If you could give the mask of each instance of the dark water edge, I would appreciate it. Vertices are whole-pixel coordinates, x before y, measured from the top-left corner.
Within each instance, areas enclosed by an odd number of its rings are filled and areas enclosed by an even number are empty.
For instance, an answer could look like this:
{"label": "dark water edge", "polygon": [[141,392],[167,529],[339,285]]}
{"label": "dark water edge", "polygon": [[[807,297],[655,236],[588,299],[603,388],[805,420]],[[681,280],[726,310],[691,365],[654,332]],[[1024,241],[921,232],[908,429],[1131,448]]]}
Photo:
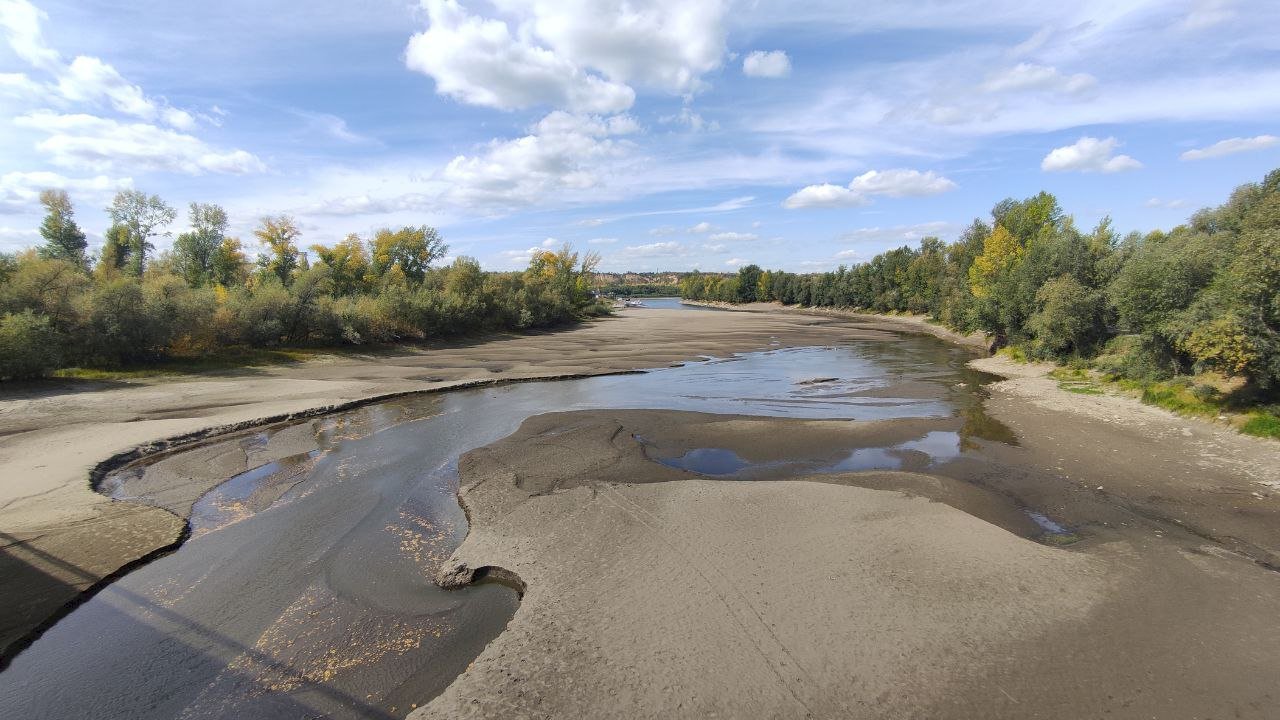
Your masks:
{"label": "dark water edge", "polygon": [[[894,341],[754,353],[636,375],[456,391],[426,413],[412,410],[427,399],[403,398],[311,422],[321,449],[250,469],[203,496],[192,513],[192,538],[177,551],[130,573],[66,616],[0,674],[0,716],[136,718],[400,717],[443,690],[508,623],[519,605],[516,591],[496,582],[446,592],[433,583],[434,572],[467,535],[466,519],[456,501],[456,461],[463,452],[507,436],[528,416],[562,409],[644,408],[811,418],[877,419],[962,417],[965,429],[944,439],[923,437],[905,451],[957,456],[981,438],[1000,440],[1000,426],[982,412],[982,384],[990,379],[963,366],[974,355],[930,338],[905,337]],[[147,469],[146,462],[115,475],[107,485],[123,498]],[[851,449],[850,469],[864,461]]]}

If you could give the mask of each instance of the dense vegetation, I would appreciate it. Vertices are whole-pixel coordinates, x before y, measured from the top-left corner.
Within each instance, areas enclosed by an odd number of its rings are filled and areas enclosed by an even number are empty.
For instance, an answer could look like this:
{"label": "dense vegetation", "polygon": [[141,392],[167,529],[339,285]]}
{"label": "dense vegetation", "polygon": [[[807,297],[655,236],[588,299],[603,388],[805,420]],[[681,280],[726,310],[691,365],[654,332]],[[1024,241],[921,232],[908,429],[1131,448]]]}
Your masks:
{"label": "dense vegetation", "polygon": [[693,274],[683,279],[680,293],[687,299],[733,302],[776,301],[786,304],[855,308],[878,312],[918,312],[959,331],[983,330],[995,336],[997,346],[1009,345],[1031,357],[1090,364],[1113,377],[1149,382],[1204,371],[1244,380],[1243,392],[1255,399],[1280,397],[1280,173],[1277,169],[1260,182],[1243,185],[1220,207],[1202,210],[1171,231],[1118,236],[1107,219],[1090,231],[1080,231],[1051,194],[1000,202],[992,209],[990,222],[975,220],[954,243],[926,237],[917,248],[903,247],[881,254],[864,264],[827,273],[800,275],[746,266],[735,276]]}
{"label": "dense vegetation", "polygon": [[194,203],[188,208],[191,230],[175,237],[172,250],[155,255],[152,242],[175,217],[175,210],[159,198],[136,191],[119,192],[108,212],[113,222],[99,257],[91,257],[66,193],[48,190],[40,197],[48,213],[40,229],[45,244],[34,250],[0,257],[0,378],[36,377],[67,366],[118,367],[176,357],[204,357],[237,348],[324,346],[416,340],[483,331],[547,327],[605,311],[591,293],[590,278],[599,256],[590,253],[581,258],[569,248],[537,253],[524,272],[484,272],[474,259],[458,258],[445,268],[432,266],[447,250],[436,230],[426,226],[379,230],[369,240],[353,235],[332,246],[312,245],[309,253],[300,250],[301,233],[288,216],[262,218],[254,234],[268,251],[251,261],[239,239],[227,236],[228,215],[217,205]]}

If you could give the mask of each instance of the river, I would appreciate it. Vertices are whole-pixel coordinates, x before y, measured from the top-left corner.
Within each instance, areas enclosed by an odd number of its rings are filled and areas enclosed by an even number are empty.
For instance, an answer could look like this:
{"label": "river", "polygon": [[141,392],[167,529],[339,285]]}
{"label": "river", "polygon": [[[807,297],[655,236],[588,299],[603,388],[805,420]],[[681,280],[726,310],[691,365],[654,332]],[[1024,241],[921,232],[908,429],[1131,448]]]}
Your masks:
{"label": "river", "polygon": [[[896,468],[910,452],[922,452],[941,465],[974,449],[973,438],[1010,439],[982,411],[982,384],[990,379],[964,367],[971,354],[930,337],[910,337],[817,348],[781,348],[635,374],[552,382],[523,383],[403,398],[308,422],[319,449],[252,469],[211,491],[193,507],[191,537],[180,549],[126,575],[59,621],[0,674],[0,716],[8,718],[398,718],[443,690],[503,629],[520,605],[516,590],[495,582],[447,592],[433,584],[434,572],[466,536],[468,523],[456,500],[458,457],[510,434],[529,416],[555,411],[615,408],[662,409],[826,419],[964,418],[959,432],[930,433],[897,447],[851,449],[845,470]],[[737,477],[744,468],[712,447],[667,462],[709,476]],[[105,486],[118,497],[148,502],[131,488],[146,472],[146,463],[117,472]],[[247,433],[237,443],[264,442],[265,434]]]}

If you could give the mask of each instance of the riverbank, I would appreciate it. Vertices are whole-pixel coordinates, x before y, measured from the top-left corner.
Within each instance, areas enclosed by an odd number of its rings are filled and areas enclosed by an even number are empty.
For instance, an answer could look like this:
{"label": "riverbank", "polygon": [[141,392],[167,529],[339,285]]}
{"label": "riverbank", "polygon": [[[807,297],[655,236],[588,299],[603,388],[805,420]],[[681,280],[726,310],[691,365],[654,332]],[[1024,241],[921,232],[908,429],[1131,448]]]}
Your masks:
{"label": "riverbank", "polygon": [[965,334],[955,331],[933,322],[927,316],[906,314],[892,315],[865,313],[843,308],[787,306],[776,302],[764,303],[731,303],[687,300],[681,299],[681,303],[692,306],[713,308],[729,311],[756,313],[786,313],[833,318],[866,323],[894,329],[895,331],[930,335],[963,346],[985,352],[989,351],[992,342],[990,336],[980,332]]}
{"label": "riverbank", "polygon": [[480,382],[525,380],[621,372],[780,346],[822,345],[854,336],[889,337],[885,330],[861,329],[836,321],[815,324],[776,314],[741,315],[631,308],[614,317],[558,332],[498,336],[484,341],[445,344],[369,355],[324,356],[294,364],[238,369],[198,376],[146,378],[135,382],[53,381],[4,387],[0,402],[0,615],[0,660],[9,656],[67,609],[134,563],[172,547],[184,537],[186,524],[181,509],[209,483],[293,450],[282,446],[222,455],[177,494],[182,498],[168,509],[112,500],[90,489],[90,477],[113,458],[160,450],[226,431],[296,418],[405,393],[439,391]]}

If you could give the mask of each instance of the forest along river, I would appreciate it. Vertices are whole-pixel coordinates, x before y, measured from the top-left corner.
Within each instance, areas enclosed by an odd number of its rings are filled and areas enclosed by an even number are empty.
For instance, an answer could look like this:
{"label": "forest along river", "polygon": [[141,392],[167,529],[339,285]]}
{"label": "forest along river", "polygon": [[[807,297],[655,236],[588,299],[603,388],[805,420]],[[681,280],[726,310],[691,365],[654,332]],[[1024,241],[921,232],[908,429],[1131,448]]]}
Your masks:
{"label": "forest along river", "polygon": [[[514,589],[493,583],[446,592],[432,583],[437,568],[465,538],[468,523],[455,498],[459,455],[509,435],[529,416],[555,411],[634,408],[831,419],[949,418],[959,432],[932,432],[903,446],[854,450],[837,470],[895,468],[914,451],[939,464],[982,447],[978,438],[1012,439],[982,412],[982,384],[991,378],[964,368],[972,353],[927,337],[908,337],[821,348],[778,349],[630,375],[508,385],[399,399],[308,422],[319,448],[239,474],[201,498],[192,510],[192,536],[180,549],[124,576],[61,620],[0,673],[0,718],[208,718],[401,717],[440,692],[504,629],[520,602]],[[712,447],[669,461],[711,477],[733,475],[745,466]],[[147,502],[135,490],[148,471],[145,464],[120,470],[103,485],[118,497]],[[248,433],[237,440],[249,456],[271,433]]]}

